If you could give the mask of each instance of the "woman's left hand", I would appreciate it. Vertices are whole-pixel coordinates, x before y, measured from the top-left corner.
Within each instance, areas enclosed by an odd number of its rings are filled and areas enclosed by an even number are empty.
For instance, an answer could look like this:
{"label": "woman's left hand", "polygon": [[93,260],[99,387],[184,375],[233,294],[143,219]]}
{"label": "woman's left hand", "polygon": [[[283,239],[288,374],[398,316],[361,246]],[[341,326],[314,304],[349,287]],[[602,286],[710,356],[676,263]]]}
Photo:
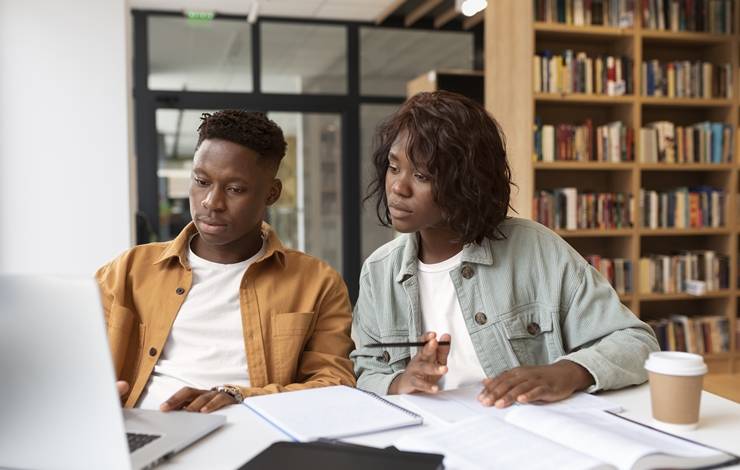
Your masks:
{"label": "woman's left hand", "polygon": [[537,401],[553,402],[565,399],[577,391],[585,389],[594,384],[594,379],[586,369],[572,361],[562,360],[553,364],[542,366],[525,366],[512,369],[501,374],[494,378],[488,378],[483,381],[484,388],[477,399],[485,406],[495,406],[500,409],[509,406],[515,402],[526,403]]}

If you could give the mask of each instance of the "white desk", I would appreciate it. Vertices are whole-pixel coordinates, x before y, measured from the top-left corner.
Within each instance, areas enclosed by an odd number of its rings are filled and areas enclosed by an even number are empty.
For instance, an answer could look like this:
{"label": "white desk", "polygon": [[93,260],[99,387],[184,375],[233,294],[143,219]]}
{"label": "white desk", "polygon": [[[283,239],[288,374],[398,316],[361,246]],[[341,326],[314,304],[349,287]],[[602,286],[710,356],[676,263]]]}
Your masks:
{"label": "white desk", "polygon": [[[288,438],[245,406],[233,406],[221,411],[229,420],[225,426],[157,468],[166,469],[193,469],[234,470],[274,442]],[[701,420],[699,429],[678,434],[690,439],[740,455],[740,405],[707,392],[702,393]],[[651,425],[649,394],[647,384],[623,390],[601,394],[606,398],[623,406],[625,410],[623,414],[627,417]],[[425,424],[421,426],[374,434],[351,439],[350,442],[382,447],[389,446],[400,436],[419,432],[441,424],[432,417],[425,417]],[[392,401],[397,401],[398,397],[387,397]]]}

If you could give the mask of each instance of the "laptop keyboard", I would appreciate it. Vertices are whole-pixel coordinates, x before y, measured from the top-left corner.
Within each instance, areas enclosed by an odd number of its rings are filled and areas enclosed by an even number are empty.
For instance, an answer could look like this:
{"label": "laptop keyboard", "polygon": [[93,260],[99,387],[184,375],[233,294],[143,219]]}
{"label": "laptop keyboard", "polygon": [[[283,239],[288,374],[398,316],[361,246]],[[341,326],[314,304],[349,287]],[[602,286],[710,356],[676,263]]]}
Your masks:
{"label": "laptop keyboard", "polygon": [[151,442],[157,439],[162,436],[157,435],[153,435],[137,433],[127,433],[128,444],[130,452],[132,453],[138,449]]}

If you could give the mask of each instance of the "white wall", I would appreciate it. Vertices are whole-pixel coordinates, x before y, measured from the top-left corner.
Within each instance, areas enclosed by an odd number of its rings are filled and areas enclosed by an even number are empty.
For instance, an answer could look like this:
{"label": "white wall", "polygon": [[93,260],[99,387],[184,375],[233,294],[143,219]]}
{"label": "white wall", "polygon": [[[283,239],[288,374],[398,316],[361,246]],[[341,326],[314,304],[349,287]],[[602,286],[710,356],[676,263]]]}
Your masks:
{"label": "white wall", "polygon": [[124,0],[0,0],[0,272],[51,273],[90,275],[100,265],[131,245],[132,235],[131,158],[130,119],[128,13]]}

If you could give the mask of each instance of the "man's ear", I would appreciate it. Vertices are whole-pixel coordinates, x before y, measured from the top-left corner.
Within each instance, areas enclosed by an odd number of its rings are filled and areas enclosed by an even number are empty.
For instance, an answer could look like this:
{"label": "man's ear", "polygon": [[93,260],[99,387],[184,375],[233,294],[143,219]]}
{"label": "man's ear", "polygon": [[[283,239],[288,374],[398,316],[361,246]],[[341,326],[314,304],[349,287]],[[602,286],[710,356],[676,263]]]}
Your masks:
{"label": "man's ear", "polygon": [[276,201],[280,198],[282,190],[282,181],[278,178],[274,178],[268,193],[268,196],[266,201],[266,205],[269,206],[273,205]]}

